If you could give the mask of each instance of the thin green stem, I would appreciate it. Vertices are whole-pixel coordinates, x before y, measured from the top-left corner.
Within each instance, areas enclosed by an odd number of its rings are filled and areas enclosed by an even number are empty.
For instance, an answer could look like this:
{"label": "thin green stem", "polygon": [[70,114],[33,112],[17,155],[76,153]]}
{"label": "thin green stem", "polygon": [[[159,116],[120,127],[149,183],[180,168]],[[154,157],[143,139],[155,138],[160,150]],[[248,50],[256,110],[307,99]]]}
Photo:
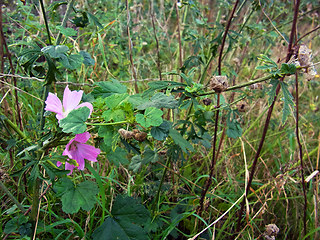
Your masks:
{"label": "thin green stem", "polygon": [[49,28],[47,19],[45,11],[45,6],[44,8],[43,0],[39,0],[41,8],[43,15],[43,16],[45,23],[47,33],[49,44],[50,45],[52,45],[51,37]]}
{"label": "thin green stem", "polygon": [[[255,84],[256,83],[263,82],[272,79],[274,77],[272,74],[261,78],[255,79],[257,80],[251,80],[248,82],[240,84],[227,88],[224,92],[230,91],[238,89]],[[215,91],[210,91],[205,93],[199,94],[195,95],[197,96],[203,96],[215,94],[218,93]]]}
{"label": "thin green stem", "polygon": [[4,118],[3,121],[9,125],[11,129],[12,129],[22,138],[30,144],[32,143],[32,140],[27,137],[19,128],[19,127],[10,120],[8,118]]}
{"label": "thin green stem", "polygon": [[118,121],[120,122],[105,123],[86,123],[86,125],[93,126],[106,126],[115,125],[128,123],[128,121]]}
{"label": "thin green stem", "polygon": [[24,214],[26,210],[24,208],[17,199],[13,196],[9,190],[2,182],[1,180],[0,183],[0,187],[7,195],[16,205]]}
{"label": "thin green stem", "polygon": [[163,171],[162,177],[160,182],[158,190],[154,201],[152,209],[153,215],[155,214],[156,208],[156,207],[160,205],[158,204],[159,200],[162,187],[167,171],[168,168],[170,163],[170,158],[167,158],[166,165],[164,166],[166,166]]}
{"label": "thin green stem", "polygon": [[[62,22],[61,26],[64,27],[65,27],[69,16],[74,4],[74,1],[76,0],[72,0],[68,3],[66,12],[62,21]],[[62,37],[62,33],[60,31],[57,37],[56,44],[57,45],[59,45],[61,41]]]}

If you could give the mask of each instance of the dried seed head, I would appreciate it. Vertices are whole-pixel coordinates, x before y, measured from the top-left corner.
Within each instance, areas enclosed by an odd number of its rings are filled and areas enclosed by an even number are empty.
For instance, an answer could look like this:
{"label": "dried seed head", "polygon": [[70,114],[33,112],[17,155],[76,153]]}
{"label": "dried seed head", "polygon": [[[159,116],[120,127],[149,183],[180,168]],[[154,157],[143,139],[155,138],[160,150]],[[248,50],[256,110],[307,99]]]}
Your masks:
{"label": "dried seed head", "polygon": [[147,137],[147,133],[145,132],[138,132],[134,134],[134,139],[140,142],[144,141],[144,139],[145,141]]}
{"label": "dried seed head", "polygon": [[255,89],[253,90],[257,89],[260,89],[261,90],[263,85],[260,83],[257,83],[250,85],[250,89]]}
{"label": "dried seed head", "polygon": [[301,46],[300,44],[298,55],[298,60],[301,67],[307,67],[311,65],[312,65],[311,59],[312,57],[312,52],[306,45],[302,44]]}
{"label": "dried seed head", "polygon": [[125,140],[130,139],[134,137],[134,132],[126,130],[122,128],[118,130],[118,132],[122,138],[127,139]]}
{"label": "dried seed head", "polygon": [[246,112],[248,110],[249,106],[247,103],[248,102],[246,102],[242,100],[243,101],[238,102],[236,105],[239,112]]}
{"label": "dried seed head", "polygon": [[203,101],[204,105],[208,106],[209,105],[213,102],[212,101],[210,98],[207,98],[203,99]]}
{"label": "dried seed head", "polygon": [[279,228],[274,224],[270,224],[265,226],[266,229],[263,235],[264,235],[265,239],[270,240],[275,240],[275,238],[279,231]]}
{"label": "dried seed head", "polygon": [[228,87],[228,80],[226,76],[213,76],[210,81],[210,83],[209,85],[211,89],[217,92],[221,92],[225,91]]}

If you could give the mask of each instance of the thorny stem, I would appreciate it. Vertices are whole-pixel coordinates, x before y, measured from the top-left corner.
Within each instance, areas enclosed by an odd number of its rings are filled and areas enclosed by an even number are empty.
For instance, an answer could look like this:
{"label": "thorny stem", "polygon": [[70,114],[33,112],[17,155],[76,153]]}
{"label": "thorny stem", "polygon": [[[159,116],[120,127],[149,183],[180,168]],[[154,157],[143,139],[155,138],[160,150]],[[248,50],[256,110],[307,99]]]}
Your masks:
{"label": "thorny stem", "polygon": [[299,104],[298,79],[298,73],[295,74],[296,94],[296,136],[299,149],[299,154],[301,170],[301,182],[303,190],[304,200],[304,215],[303,219],[304,231],[304,235],[308,234],[307,233],[307,228],[306,224],[307,220],[307,199],[305,182],[304,173],[304,166],[302,150],[302,146],[300,141],[299,130]]}
{"label": "thorny stem", "polygon": [[[280,85],[277,86],[277,87],[275,96],[271,105],[268,110],[267,117],[265,122],[263,131],[261,139],[253,161],[251,171],[245,192],[245,196],[241,204],[239,213],[238,218],[236,230],[233,236],[234,237],[240,231],[242,216],[242,212],[243,214],[245,204],[253,178],[258,160],[262,149],[263,145],[267,132],[270,122],[273,109],[280,90]],[[295,4],[294,14],[294,18],[292,24],[291,32],[288,47],[286,59],[287,63],[290,59],[292,55],[292,51],[293,41],[296,34],[296,25],[297,21],[300,2],[300,0],[297,0]],[[285,80],[283,76],[280,80],[281,81]]]}
{"label": "thorny stem", "polygon": [[[203,207],[205,197],[208,190],[211,185],[214,172],[214,170],[216,159],[216,148],[217,136],[218,126],[220,107],[220,93],[218,93],[217,98],[217,110],[215,120],[215,124],[213,140],[213,144],[212,149],[213,149],[209,176],[205,184],[205,186],[201,194],[201,196],[199,204],[198,213],[201,214]],[[231,22],[234,16],[235,11],[239,2],[239,0],[237,0],[234,5],[233,9],[228,20],[228,21],[224,34],[221,46],[218,63],[218,72],[220,76],[221,74],[221,66],[223,51],[226,39],[229,29],[231,25]]]}
{"label": "thorny stem", "polygon": [[130,16],[129,5],[128,0],[126,0],[127,16],[127,30],[128,38],[129,56],[132,70],[132,74],[135,81],[134,82],[135,92],[138,93],[139,93],[137,82],[137,76],[135,67],[133,62],[132,49],[132,41],[131,39],[129,26],[130,22]]}

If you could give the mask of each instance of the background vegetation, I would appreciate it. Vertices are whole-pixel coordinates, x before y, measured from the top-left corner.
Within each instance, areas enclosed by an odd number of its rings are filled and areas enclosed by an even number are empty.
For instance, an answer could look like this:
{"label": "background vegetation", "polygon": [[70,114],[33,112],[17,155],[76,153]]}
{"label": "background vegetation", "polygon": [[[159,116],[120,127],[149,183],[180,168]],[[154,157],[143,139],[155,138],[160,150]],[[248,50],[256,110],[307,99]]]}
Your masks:
{"label": "background vegetation", "polygon": [[[84,0],[76,1],[23,0],[19,1],[4,1],[0,7],[1,67],[0,81],[1,111],[0,123],[1,205],[0,232],[2,239],[276,239],[319,239],[319,160],[320,156],[319,85],[319,1],[226,1],[204,0],[200,1],[136,0]],[[90,144],[101,150],[97,162],[86,162],[85,171],[75,169],[71,175],[62,167],[57,167],[57,162],[66,163],[67,157],[62,155],[66,145],[75,135],[87,131],[91,134]],[[83,90],[82,102],[90,102],[94,109],[89,118],[87,108],[74,109],[66,118],[58,122],[54,114],[44,110],[48,92],[55,93],[61,100],[67,84],[71,90]]]}

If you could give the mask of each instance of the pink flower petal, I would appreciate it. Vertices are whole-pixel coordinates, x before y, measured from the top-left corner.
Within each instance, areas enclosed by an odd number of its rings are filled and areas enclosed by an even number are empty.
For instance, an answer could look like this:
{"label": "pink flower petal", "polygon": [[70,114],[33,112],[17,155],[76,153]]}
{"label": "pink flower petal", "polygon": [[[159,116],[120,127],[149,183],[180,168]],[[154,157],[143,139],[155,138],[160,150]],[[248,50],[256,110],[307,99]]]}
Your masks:
{"label": "pink flower petal", "polygon": [[90,111],[89,118],[93,110],[93,108],[92,104],[88,102],[83,102],[85,103],[82,103],[75,108],[76,109],[80,108],[81,107],[88,107]]}
{"label": "pink flower petal", "polygon": [[78,167],[79,170],[84,170],[85,163],[84,158],[81,153],[80,151],[74,151],[72,157],[72,159],[76,160],[76,162],[77,162],[79,166]]}
{"label": "pink flower petal", "polygon": [[58,161],[57,162],[57,167],[60,167],[62,164],[62,162]]}
{"label": "pink flower petal", "polygon": [[58,119],[62,119],[60,118],[63,114],[63,109],[62,104],[59,98],[54,94],[53,93],[49,93],[47,98],[45,102],[46,104],[45,110],[48,111],[50,111],[58,114],[56,116]]}
{"label": "pink flower petal", "polygon": [[74,139],[74,140],[78,142],[79,143],[85,143],[89,140],[90,136],[91,136],[89,132],[83,132],[85,133],[77,134]]}
{"label": "pink flower petal", "polygon": [[68,163],[67,161],[65,164],[65,170],[71,170],[69,171],[71,172],[66,175],[71,175],[73,171],[74,167],[75,168],[77,167],[73,165]]}
{"label": "pink flower petal", "polygon": [[66,155],[70,158],[72,159],[72,150],[70,148],[71,144],[74,144],[72,143],[76,140],[75,139],[71,139],[67,145],[66,146],[65,150],[64,150],[62,155],[66,156],[64,155]]}
{"label": "pink flower petal", "polygon": [[82,97],[83,91],[70,91],[68,87],[67,85],[64,91],[63,102],[64,111],[66,112],[66,115],[72,110],[76,108],[80,102]]}
{"label": "pink flower petal", "polygon": [[97,157],[100,153],[101,152],[100,149],[94,147],[90,145],[80,143],[78,144],[77,145],[77,149],[81,156],[86,159],[90,161],[96,162],[97,161]]}

